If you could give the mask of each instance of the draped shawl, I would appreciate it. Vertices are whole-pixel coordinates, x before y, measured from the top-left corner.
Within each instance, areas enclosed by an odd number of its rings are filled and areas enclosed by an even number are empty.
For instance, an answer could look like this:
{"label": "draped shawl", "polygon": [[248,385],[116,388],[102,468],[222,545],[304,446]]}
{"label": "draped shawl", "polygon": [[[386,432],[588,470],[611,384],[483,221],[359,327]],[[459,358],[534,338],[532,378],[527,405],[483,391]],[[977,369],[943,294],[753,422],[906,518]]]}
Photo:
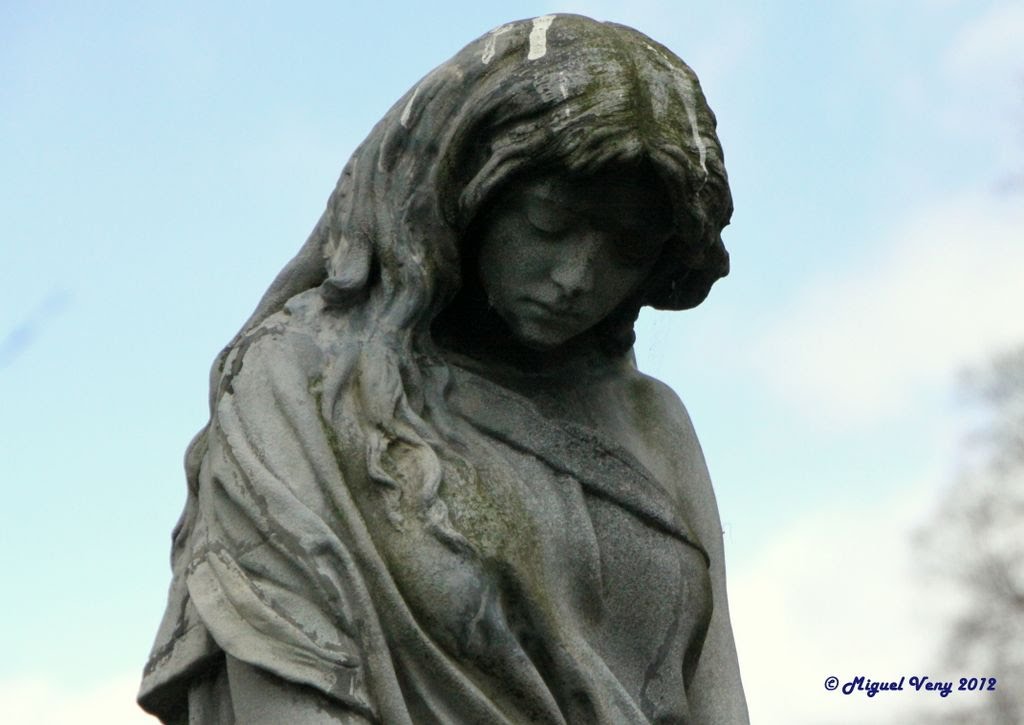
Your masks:
{"label": "draped shawl", "polygon": [[345,337],[317,294],[305,294],[243,338],[227,361],[195,492],[190,493],[183,524],[176,535],[175,578],[169,608],[144,678],[142,704],[170,721],[186,706],[188,685],[225,652],[287,680],[312,687],[378,723],[687,723],[686,685],[695,668],[711,610],[706,554],[688,525],[685,507],[632,454],[593,429],[546,416],[527,397],[459,367],[452,402],[481,485],[463,490],[441,490],[455,525],[473,545],[475,556],[445,548],[415,518],[393,527],[377,490],[367,477],[360,430],[324,404],[323,386],[331,377],[332,348]]}

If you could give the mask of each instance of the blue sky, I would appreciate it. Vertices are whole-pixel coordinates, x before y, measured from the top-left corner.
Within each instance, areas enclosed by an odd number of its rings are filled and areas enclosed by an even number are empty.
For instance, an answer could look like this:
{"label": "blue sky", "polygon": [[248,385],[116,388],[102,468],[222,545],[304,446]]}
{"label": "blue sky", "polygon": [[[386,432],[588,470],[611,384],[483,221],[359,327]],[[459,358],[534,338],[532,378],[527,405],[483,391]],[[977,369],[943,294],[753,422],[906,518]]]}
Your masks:
{"label": "blue sky", "polygon": [[[0,563],[6,575],[0,708],[27,723],[86,722],[147,722],[128,702],[163,608],[170,532],[185,498],[181,454],[206,417],[207,367],[314,225],[348,155],[391,104],[432,67],[490,28],[514,18],[568,10],[635,26],[675,51],[696,69],[717,116],[737,209],[726,235],[734,270],[694,312],[643,315],[636,349],[642,367],[676,388],[693,416],[715,481],[726,530],[734,616],[751,711],[763,722],[855,722],[892,716],[906,703],[860,703],[826,696],[820,685],[826,675],[930,667],[935,638],[912,625],[943,613],[921,613],[907,536],[955,474],[963,422],[953,394],[957,371],[1023,339],[1021,273],[1024,268],[1024,190],[1009,181],[1024,170],[1024,4],[1007,0],[813,3],[579,2],[562,3],[289,3],[176,3],[161,9],[140,3],[7,2],[0,9],[0,473],[6,504],[0,512]],[[895,620],[889,628],[807,624],[823,613]]]}

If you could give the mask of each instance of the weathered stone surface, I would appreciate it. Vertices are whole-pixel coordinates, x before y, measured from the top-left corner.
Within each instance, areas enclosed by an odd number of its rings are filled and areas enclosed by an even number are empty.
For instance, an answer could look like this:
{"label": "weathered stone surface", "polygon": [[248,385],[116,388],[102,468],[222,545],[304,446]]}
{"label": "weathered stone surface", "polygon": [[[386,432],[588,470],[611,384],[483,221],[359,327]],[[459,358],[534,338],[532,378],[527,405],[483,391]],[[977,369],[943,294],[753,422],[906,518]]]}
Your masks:
{"label": "weathered stone surface", "polygon": [[703,457],[685,409],[671,390],[635,369],[632,326],[642,305],[679,310],[699,304],[729,264],[720,236],[732,206],[713,117],[692,71],[671,52],[633,29],[566,14],[509,23],[486,34],[426,76],[391,109],[350,159],[315,231],[215,363],[211,383],[211,421],[188,448],[188,503],[175,535],[170,602],[143,680],[140,703],[168,723],[741,723],[747,721],[726,600],[720,521]]}

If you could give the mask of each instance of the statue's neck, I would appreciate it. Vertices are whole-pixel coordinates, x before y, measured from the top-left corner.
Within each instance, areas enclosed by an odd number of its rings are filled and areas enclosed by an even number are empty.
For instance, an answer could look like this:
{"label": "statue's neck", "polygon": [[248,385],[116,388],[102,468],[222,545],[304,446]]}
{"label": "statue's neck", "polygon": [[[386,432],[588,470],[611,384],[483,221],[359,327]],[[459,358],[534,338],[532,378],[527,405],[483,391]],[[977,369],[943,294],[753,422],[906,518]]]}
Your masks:
{"label": "statue's neck", "polygon": [[433,338],[445,353],[458,359],[459,364],[487,377],[504,377],[509,375],[555,377],[589,375],[615,363],[602,351],[596,333],[589,331],[553,349],[536,349],[525,345],[517,340],[508,326],[489,305],[481,292],[469,290],[460,293],[438,317],[433,326]]}

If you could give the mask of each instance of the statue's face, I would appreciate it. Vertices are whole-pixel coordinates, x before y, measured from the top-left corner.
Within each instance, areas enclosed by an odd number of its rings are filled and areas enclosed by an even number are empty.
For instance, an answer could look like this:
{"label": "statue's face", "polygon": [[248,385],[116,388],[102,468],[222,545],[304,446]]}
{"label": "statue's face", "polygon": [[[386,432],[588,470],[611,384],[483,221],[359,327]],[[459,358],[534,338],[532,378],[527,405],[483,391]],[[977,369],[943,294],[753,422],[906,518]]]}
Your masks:
{"label": "statue's face", "polygon": [[553,349],[596,325],[627,298],[647,278],[671,229],[671,208],[661,184],[649,174],[610,171],[582,179],[567,179],[553,174],[518,183],[501,195],[483,226],[480,242],[479,276],[490,303],[521,343],[537,350]]}

